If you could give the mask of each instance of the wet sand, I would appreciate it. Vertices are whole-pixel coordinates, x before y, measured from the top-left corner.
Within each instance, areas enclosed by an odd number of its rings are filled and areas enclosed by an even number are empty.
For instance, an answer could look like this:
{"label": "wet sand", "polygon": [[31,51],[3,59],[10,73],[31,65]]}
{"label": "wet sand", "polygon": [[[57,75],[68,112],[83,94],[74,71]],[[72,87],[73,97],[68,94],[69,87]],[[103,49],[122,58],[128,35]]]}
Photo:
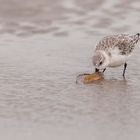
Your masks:
{"label": "wet sand", "polygon": [[101,0],[96,1],[90,0],[85,1],[79,0],[37,0],[39,1],[27,0],[22,1],[14,0],[0,0],[0,78],[0,137],[4,140],[36,140],[40,139],[45,140],[86,140],[138,140],[140,139],[140,76],[140,62],[138,58],[140,53],[140,42],[137,46],[131,58],[128,63],[128,68],[126,72],[126,79],[124,80],[122,76],[123,67],[112,69],[107,69],[105,73],[105,78],[93,84],[85,85],[75,83],[75,79],[78,74],[85,72],[93,72],[94,69],[91,62],[91,58],[96,44],[103,37],[110,34],[125,33],[135,34],[140,31],[140,2],[137,0],[132,1],[128,0],[121,1]]}

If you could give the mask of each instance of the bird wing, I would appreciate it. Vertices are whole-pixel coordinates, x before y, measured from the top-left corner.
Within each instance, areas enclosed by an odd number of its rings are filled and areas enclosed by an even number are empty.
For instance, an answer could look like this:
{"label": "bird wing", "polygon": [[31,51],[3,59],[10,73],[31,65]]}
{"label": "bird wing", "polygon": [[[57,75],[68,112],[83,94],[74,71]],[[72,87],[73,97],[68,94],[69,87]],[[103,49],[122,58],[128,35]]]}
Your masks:
{"label": "bird wing", "polygon": [[108,52],[113,49],[117,48],[119,50],[120,54],[124,54],[129,55],[132,51],[134,48],[134,47],[138,40],[138,37],[136,35],[132,36],[131,36],[127,34],[122,34],[118,35],[114,35],[108,36],[104,38],[97,44],[96,49],[97,50],[103,50]]}
{"label": "bird wing", "polygon": [[116,41],[113,47],[115,48],[119,48],[118,49],[120,53],[120,54],[125,55],[129,55],[132,51],[134,48],[134,47],[138,40],[137,36],[122,35],[121,35],[117,37],[116,40]]}

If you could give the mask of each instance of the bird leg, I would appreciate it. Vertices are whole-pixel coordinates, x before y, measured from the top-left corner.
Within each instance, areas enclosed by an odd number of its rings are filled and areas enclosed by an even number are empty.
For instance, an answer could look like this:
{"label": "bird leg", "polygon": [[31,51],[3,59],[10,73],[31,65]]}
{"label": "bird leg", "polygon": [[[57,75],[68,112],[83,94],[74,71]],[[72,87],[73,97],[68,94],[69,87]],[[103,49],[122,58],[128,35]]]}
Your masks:
{"label": "bird leg", "polygon": [[127,63],[124,64],[123,76],[124,78],[125,76],[125,72],[127,67]]}
{"label": "bird leg", "polygon": [[103,69],[103,73],[104,73],[106,69],[107,68]]}

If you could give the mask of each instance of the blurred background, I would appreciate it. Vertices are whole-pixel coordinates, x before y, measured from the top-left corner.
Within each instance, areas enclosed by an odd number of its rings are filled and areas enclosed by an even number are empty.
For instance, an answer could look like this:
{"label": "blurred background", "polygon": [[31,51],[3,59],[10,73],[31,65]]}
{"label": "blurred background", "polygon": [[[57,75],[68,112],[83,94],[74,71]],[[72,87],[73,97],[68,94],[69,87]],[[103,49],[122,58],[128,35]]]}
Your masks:
{"label": "blurred background", "polygon": [[108,69],[105,73],[105,78],[102,80],[89,85],[75,84],[76,75],[87,72],[93,73],[94,69],[92,65],[91,58],[96,45],[104,36],[112,34],[124,33],[135,34],[140,32],[140,0],[120,0],[116,1],[110,0],[24,0],[0,0],[0,139],[5,140],[72,140],[140,140],[140,85],[139,87],[140,79],[140,63],[139,59],[140,49],[140,44],[138,44],[128,64],[125,81],[121,76],[123,67],[112,69]]}
{"label": "blurred background", "polygon": [[1,28],[0,30],[1,34],[6,33],[17,35],[32,35],[49,33],[49,34],[57,36],[64,36],[78,32],[82,34],[88,35],[92,35],[116,33],[124,32],[129,33],[127,32],[133,33],[138,32],[139,26],[140,21],[139,16],[140,9],[138,0],[131,1],[131,0],[116,1],[106,0],[89,0],[85,1],[79,0],[33,0],[35,1],[29,0],[24,0],[24,2],[20,0],[1,0],[0,11],[0,18]]}

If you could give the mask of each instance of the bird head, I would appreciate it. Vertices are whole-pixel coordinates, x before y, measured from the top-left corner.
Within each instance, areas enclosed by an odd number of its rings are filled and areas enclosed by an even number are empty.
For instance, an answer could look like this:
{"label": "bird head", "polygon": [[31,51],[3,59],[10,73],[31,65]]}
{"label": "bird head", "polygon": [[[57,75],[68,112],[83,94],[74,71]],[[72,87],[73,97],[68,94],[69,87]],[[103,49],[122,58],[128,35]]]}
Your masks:
{"label": "bird head", "polygon": [[95,67],[95,68],[99,69],[103,69],[107,67],[109,63],[109,59],[106,53],[102,51],[95,51],[95,53],[92,59],[93,64]]}

